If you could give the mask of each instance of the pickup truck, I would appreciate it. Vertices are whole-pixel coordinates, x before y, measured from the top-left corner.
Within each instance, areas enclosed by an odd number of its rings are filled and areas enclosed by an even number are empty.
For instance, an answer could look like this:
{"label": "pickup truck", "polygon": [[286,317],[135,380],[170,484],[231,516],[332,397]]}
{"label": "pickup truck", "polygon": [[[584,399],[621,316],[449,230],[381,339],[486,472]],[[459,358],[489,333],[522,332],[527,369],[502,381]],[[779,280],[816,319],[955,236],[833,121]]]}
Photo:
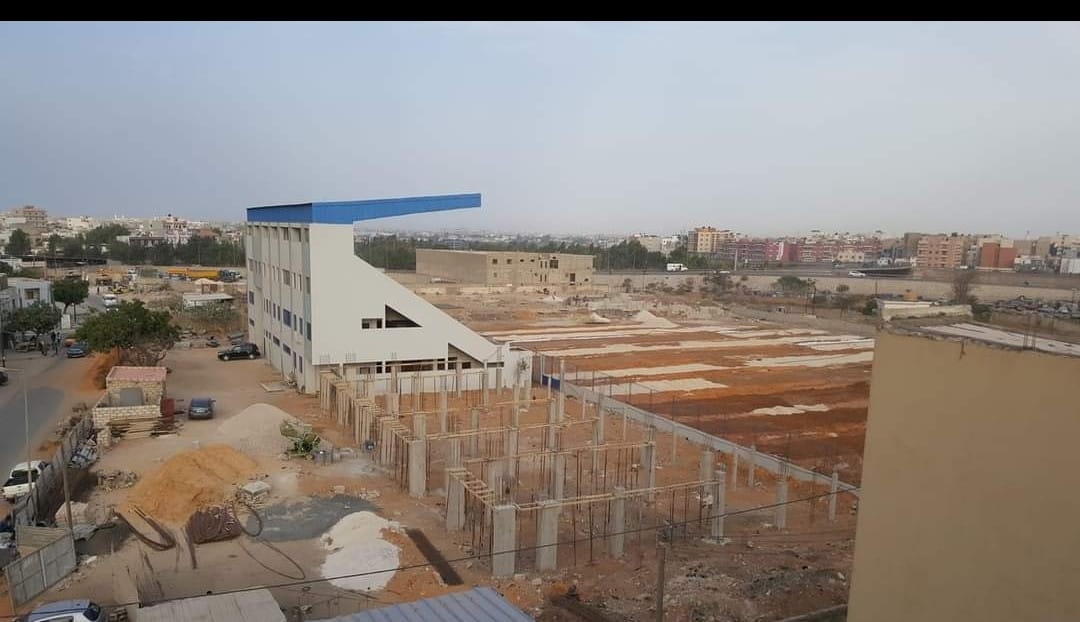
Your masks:
{"label": "pickup truck", "polygon": [[[11,469],[9,476],[3,487],[3,495],[9,501],[13,501],[18,498],[29,493],[31,481],[36,481],[44,470],[50,466],[48,462],[40,460],[29,462],[29,469],[27,469],[27,463],[23,462],[16,465]],[[30,475],[28,479],[28,470]]]}

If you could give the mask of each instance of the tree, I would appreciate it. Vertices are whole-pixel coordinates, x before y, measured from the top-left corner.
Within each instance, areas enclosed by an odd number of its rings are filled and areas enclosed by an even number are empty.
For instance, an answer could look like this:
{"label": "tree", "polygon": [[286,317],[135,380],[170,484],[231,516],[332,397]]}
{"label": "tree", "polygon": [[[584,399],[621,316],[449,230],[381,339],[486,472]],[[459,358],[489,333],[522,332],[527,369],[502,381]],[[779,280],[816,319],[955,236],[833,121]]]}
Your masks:
{"label": "tree", "polygon": [[719,295],[724,293],[731,289],[732,283],[729,274],[722,272],[714,272],[702,278],[709,292],[715,295]]}
{"label": "tree", "polygon": [[66,313],[69,307],[78,305],[85,301],[88,295],[89,283],[85,280],[73,278],[54,281],[52,287],[54,301],[64,303],[63,313]]}
{"label": "tree", "polygon": [[629,293],[631,292],[633,287],[631,278],[624,278],[622,285],[624,292]]}
{"label": "tree", "polygon": [[806,292],[810,286],[810,282],[802,280],[795,276],[789,275],[780,277],[773,286],[786,294],[802,294]]}
{"label": "tree", "polygon": [[126,235],[130,235],[130,230],[121,224],[113,223],[96,227],[87,232],[85,236],[85,241],[87,245],[99,247],[115,241],[118,236]]}
{"label": "tree", "polygon": [[16,309],[5,314],[4,323],[5,328],[11,332],[19,332],[32,331],[38,335],[50,332],[56,328],[60,320],[60,311],[50,304],[43,301],[38,301],[30,305]]}
{"label": "tree", "polygon": [[85,250],[83,240],[81,236],[78,236],[73,238],[69,238],[64,241],[61,247],[61,252],[66,258],[83,257],[85,254]]}
{"label": "tree", "polygon": [[169,311],[153,311],[146,308],[141,301],[125,302],[120,303],[114,310],[93,315],[77,330],[76,337],[85,342],[92,351],[107,352],[118,348],[122,364],[140,366],[155,366],[159,364],[179,336],[179,331],[171,322]]}
{"label": "tree", "polygon": [[55,234],[51,234],[47,240],[47,254],[52,255],[56,254],[62,242],[63,238],[57,234],[53,233]]}
{"label": "tree", "polygon": [[29,235],[20,229],[15,229],[11,234],[8,242],[5,248],[7,254],[15,256],[24,256],[30,253],[31,247],[31,241]]}
{"label": "tree", "polygon": [[975,272],[969,269],[967,270],[957,270],[953,276],[952,285],[952,299],[955,304],[970,304],[972,298],[971,291],[975,276]]}
{"label": "tree", "polygon": [[844,294],[848,292],[851,288],[847,285],[842,283],[836,286],[836,292],[840,294]]}

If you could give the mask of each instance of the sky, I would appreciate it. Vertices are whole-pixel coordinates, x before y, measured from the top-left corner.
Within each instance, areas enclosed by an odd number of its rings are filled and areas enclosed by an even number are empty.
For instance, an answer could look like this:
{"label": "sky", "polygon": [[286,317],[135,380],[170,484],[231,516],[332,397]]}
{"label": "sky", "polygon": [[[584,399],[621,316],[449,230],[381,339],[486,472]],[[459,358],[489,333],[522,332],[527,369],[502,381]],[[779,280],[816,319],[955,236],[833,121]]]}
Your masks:
{"label": "sky", "polygon": [[1016,236],[1080,232],[1080,25],[1071,23],[16,23],[0,23],[0,210],[32,203],[55,215],[150,216],[172,213],[194,219],[243,220],[245,207],[298,202],[481,192],[481,209],[389,219],[388,228],[462,228],[541,233],[673,233],[704,224],[757,235],[790,235],[810,231],[993,232]]}

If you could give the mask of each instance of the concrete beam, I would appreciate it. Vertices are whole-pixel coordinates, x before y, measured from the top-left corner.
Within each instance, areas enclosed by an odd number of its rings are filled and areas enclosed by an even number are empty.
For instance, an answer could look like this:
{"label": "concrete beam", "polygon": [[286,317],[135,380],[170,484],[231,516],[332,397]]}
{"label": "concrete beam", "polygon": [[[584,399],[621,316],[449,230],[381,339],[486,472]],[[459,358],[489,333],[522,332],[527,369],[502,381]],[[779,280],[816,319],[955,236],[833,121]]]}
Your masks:
{"label": "concrete beam", "polygon": [[507,432],[505,453],[507,457],[507,474],[511,479],[516,481],[518,468],[518,460],[512,456],[517,456],[519,444],[519,431],[516,429],[512,429]]}
{"label": "concrete beam", "polygon": [[552,466],[550,473],[550,497],[554,500],[560,500],[564,498],[564,488],[566,464],[566,456],[563,454],[558,454],[553,457]]}
{"label": "concrete beam", "polygon": [[492,508],[492,572],[494,577],[510,577],[515,573],[516,553],[516,507],[512,505],[502,505]]}

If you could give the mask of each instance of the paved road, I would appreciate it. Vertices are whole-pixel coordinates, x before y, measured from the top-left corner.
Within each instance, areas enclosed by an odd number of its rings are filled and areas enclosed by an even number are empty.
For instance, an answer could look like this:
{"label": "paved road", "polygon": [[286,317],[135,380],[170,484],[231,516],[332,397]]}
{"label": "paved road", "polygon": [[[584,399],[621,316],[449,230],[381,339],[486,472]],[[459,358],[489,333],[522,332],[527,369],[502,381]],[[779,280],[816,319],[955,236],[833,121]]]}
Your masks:
{"label": "paved road", "polygon": [[88,364],[85,359],[68,360],[61,349],[61,355],[45,357],[38,355],[13,354],[7,357],[7,364],[10,369],[18,369],[23,371],[9,373],[9,382],[0,388],[0,473],[6,477],[8,469],[16,463],[26,460],[26,432],[23,389],[21,375],[26,374],[27,387],[26,396],[29,403],[29,419],[31,451],[35,449],[49,436],[56,422],[71,412],[71,405],[84,398],[75,395],[78,379]]}

